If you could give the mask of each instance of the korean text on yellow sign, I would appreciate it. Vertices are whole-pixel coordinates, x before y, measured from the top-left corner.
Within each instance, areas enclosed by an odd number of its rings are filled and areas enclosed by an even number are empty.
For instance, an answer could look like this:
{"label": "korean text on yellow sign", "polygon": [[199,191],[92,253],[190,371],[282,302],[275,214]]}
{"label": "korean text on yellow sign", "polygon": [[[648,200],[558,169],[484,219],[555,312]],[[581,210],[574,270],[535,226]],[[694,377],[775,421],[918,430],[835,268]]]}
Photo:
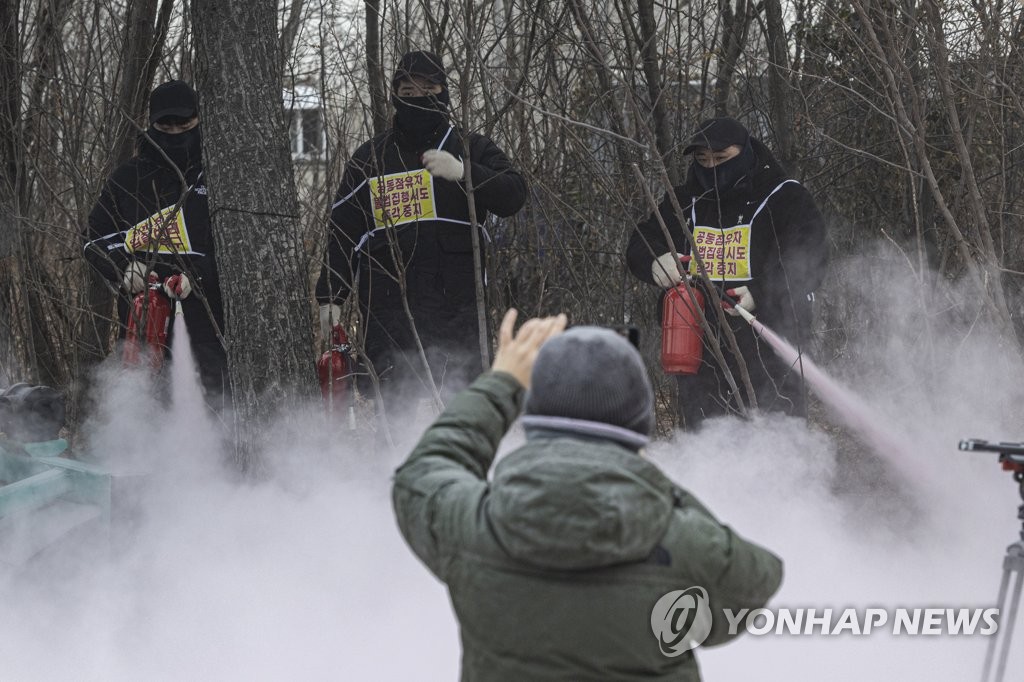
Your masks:
{"label": "korean text on yellow sign", "polygon": [[[696,252],[702,259],[710,277],[729,280],[750,280],[750,224],[721,229],[702,226],[694,227],[693,233]],[[694,258],[689,264],[689,272],[694,275],[698,274],[697,262]]]}
{"label": "korean text on yellow sign", "polygon": [[153,215],[141,221],[128,230],[125,239],[125,245],[128,252],[186,253],[190,252],[191,248],[189,237],[183,211],[177,211],[171,206],[162,209]]}
{"label": "korean text on yellow sign", "polygon": [[425,168],[415,171],[391,174],[369,179],[375,226],[382,227],[386,225],[398,225],[414,221],[436,218],[432,177]]}

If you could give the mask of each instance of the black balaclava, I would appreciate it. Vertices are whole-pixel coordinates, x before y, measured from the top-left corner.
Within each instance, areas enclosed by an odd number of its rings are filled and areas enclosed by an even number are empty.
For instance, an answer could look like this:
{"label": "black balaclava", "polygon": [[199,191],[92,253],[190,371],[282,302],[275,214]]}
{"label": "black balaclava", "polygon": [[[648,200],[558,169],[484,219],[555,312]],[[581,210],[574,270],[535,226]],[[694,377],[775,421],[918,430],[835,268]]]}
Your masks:
{"label": "black balaclava", "polygon": [[448,124],[450,99],[446,76],[441,60],[437,55],[424,51],[414,51],[404,55],[398,65],[392,80],[392,92],[396,93],[398,84],[403,79],[415,76],[424,78],[431,82],[442,86],[441,92],[427,96],[400,98],[396,94],[392,94],[392,102],[395,107],[395,126],[408,140],[419,143],[428,142],[439,129]]}
{"label": "black balaclava", "polygon": [[[176,134],[165,133],[156,129],[152,124],[156,122],[169,120],[183,122],[191,119],[198,115],[198,103],[196,93],[189,84],[179,80],[173,80],[161,84],[150,94],[150,126],[147,133],[152,140],[180,170],[184,171],[201,162],[201,134],[199,125],[188,131]],[[158,150],[150,149],[149,156],[163,162],[163,157]]]}
{"label": "black balaclava", "polygon": [[426,141],[442,127],[448,124],[448,114],[450,99],[448,90],[446,87],[439,93],[427,96],[400,98],[396,95],[391,98],[395,108],[395,126],[411,140]]}
{"label": "black balaclava", "polygon": [[[198,125],[189,131],[173,134],[160,131],[151,125],[147,133],[154,142],[180,170],[184,171],[201,162],[201,133],[200,126]],[[158,151],[153,150],[151,156],[160,160],[164,159]]]}
{"label": "black balaclava", "polygon": [[694,158],[691,166],[696,180],[704,190],[726,191],[733,188],[742,178],[753,170],[756,164],[756,155],[753,150],[750,134],[744,125],[730,117],[723,116],[703,121],[693,135],[689,145],[683,151],[687,156],[703,148],[716,151],[720,151],[734,145],[740,145],[741,153],[732,159],[713,168],[704,168]]}
{"label": "black balaclava", "polygon": [[699,184],[707,191],[716,188],[720,191],[725,191],[734,187],[739,181],[753,170],[756,163],[756,157],[749,137],[740,153],[727,161],[710,168],[705,167],[694,159],[693,164],[694,174]]}

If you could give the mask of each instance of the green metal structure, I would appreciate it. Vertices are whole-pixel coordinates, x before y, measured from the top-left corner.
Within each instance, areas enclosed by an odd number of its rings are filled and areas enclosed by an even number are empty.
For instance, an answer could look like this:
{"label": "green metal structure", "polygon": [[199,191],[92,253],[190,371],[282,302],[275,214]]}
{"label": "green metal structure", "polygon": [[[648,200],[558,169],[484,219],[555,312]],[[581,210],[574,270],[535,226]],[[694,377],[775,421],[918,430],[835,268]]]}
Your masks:
{"label": "green metal structure", "polygon": [[45,549],[86,530],[98,531],[101,537],[108,537],[111,517],[111,475],[94,466],[60,456],[69,446],[64,439],[33,443],[18,443],[11,441],[0,441],[0,564],[21,565]]}

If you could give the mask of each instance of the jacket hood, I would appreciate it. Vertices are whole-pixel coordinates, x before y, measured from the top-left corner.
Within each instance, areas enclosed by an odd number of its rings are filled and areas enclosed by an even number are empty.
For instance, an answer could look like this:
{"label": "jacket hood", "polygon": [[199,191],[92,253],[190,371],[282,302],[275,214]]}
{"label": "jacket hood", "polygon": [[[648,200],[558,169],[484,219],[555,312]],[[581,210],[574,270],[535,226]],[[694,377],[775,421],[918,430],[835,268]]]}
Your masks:
{"label": "jacket hood", "polygon": [[614,443],[585,441],[568,437],[537,438],[510,454],[496,466],[486,512],[496,539],[509,555],[528,564],[545,569],[574,570],[602,567],[646,559],[664,535],[673,512],[675,487],[656,466],[633,451]]}

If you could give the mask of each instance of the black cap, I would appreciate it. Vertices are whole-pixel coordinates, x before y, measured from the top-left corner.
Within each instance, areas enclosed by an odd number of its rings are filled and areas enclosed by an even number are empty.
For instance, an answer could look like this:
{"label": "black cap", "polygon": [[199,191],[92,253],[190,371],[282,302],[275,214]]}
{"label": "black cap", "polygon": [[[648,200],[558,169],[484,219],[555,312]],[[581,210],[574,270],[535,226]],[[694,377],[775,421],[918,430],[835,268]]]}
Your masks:
{"label": "black cap", "polygon": [[400,80],[412,76],[418,76],[426,79],[432,83],[446,85],[446,74],[441,60],[435,53],[424,51],[414,51],[405,54],[399,62],[392,80],[392,88],[396,87]]}
{"label": "black cap", "polygon": [[151,123],[167,117],[192,118],[198,114],[198,107],[196,93],[188,83],[178,80],[172,80],[159,85],[150,95],[150,114],[149,119]]}
{"label": "black cap", "polygon": [[745,146],[750,136],[746,128],[736,120],[728,117],[719,117],[702,122],[691,140],[690,145],[686,147],[683,153],[688,154],[699,148],[708,148],[714,151],[720,151],[732,145]]}

